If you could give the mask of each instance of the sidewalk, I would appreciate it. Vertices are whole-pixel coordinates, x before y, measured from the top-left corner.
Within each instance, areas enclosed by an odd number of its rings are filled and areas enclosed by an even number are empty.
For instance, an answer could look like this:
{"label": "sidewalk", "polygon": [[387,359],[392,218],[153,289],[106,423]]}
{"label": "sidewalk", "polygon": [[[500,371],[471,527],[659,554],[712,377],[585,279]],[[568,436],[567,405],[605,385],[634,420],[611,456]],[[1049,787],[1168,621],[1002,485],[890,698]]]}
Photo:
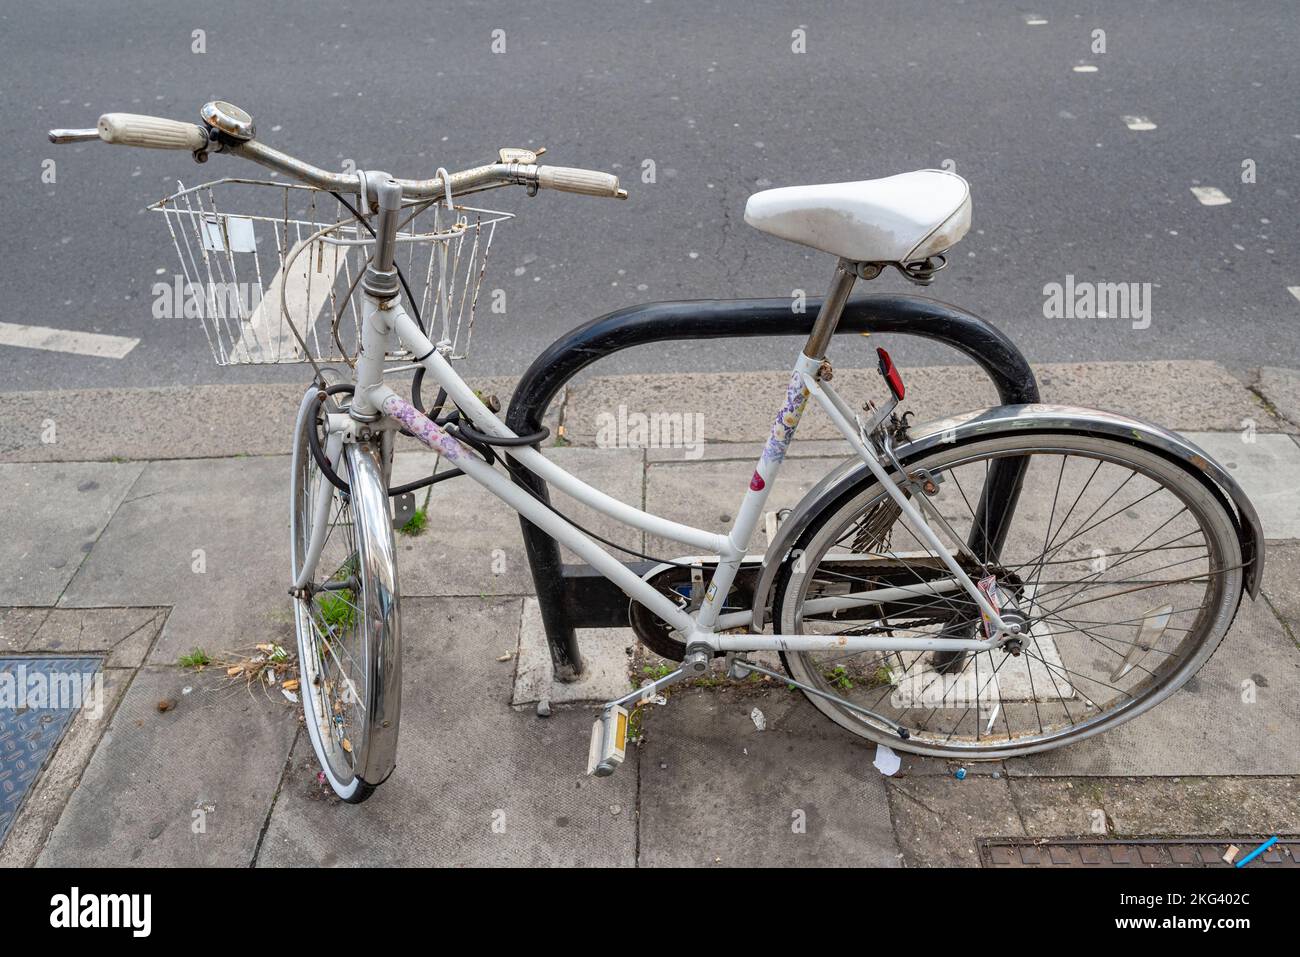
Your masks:
{"label": "sidewalk", "polygon": [[[943,762],[904,757],[900,774],[886,779],[872,765],[875,749],[835,727],[795,692],[730,685],[682,688],[644,718],[644,739],[613,778],[584,777],[592,702],[628,690],[645,659],[627,628],[581,632],[589,673],[575,685],[554,685],[515,514],[466,480],[437,486],[423,534],[398,537],[405,646],[402,733],[396,773],[364,806],[340,805],[321,784],[297,708],[281,695],[226,680],[224,668],[181,669],[177,658],[199,646],[215,657],[271,641],[293,647],[292,613],[285,594],[289,439],[300,387],[258,386],[0,394],[0,481],[7,498],[0,544],[0,654],[13,661],[52,655],[99,659],[108,705],[98,719],[78,714],[39,748],[0,735],[0,828],[3,865],[868,865],[977,864],[981,838],[1097,836],[1098,819],[1111,837],[1300,834],[1300,372],[1262,369],[1244,383],[1213,362],[1137,362],[1037,367],[1046,401],[1118,409],[1183,431],[1232,470],[1259,509],[1270,545],[1261,600],[1245,601],[1225,648],[1183,691],[1151,713],[1081,745],[1022,760],[972,767],[963,781]],[[571,443],[546,454],[615,497],[705,528],[727,527],[787,376],[771,373],[588,378],[557,399],[548,423]],[[808,415],[768,507],[790,507],[846,453],[819,409]],[[904,369],[916,421],[992,403],[992,391],[973,368]],[[703,444],[697,448],[606,449],[595,446],[622,413],[701,412]],[[574,504],[571,514],[603,536],[659,555],[672,548]],[[840,392],[859,396],[873,371],[835,370]],[[428,454],[401,452],[397,477],[420,475]],[[511,382],[476,380],[473,385],[508,399]],[[250,433],[242,414],[271,408]],[[1240,685],[1249,679],[1258,697],[1245,704]],[[759,733],[749,715],[759,707],[768,727]],[[539,719],[534,702],[546,698],[553,714]]]}

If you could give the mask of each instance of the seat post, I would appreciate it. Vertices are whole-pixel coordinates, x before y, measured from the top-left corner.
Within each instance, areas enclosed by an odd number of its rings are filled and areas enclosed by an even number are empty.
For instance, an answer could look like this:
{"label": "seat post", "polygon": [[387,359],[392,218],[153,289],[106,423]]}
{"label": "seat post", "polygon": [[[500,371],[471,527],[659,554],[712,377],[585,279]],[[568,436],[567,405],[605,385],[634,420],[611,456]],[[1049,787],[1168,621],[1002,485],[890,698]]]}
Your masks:
{"label": "seat post", "polygon": [[808,358],[820,360],[824,358],[831,339],[835,331],[850,293],[857,278],[857,264],[840,257],[837,262],[831,285],[811,331],[803,352]]}

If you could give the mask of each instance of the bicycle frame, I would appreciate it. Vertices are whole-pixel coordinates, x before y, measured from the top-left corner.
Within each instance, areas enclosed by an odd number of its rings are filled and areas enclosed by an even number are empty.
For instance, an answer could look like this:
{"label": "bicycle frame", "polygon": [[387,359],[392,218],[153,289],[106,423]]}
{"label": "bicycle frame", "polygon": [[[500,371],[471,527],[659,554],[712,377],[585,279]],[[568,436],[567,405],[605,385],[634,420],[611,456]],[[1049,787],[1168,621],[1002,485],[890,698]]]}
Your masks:
{"label": "bicycle frame", "polygon": [[[517,437],[478,397],[403,308],[397,296],[364,292],[362,351],[357,361],[352,413],[330,417],[329,435],[355,441],[359,427],[393,431],[399,424],[520,514],[580,556],[632,599],[643,604],[684,636],[687,648],[708,649],[709,653],[772,650],[799,652],[837,649],[843,651],[989,651],[1019,632],[1018,627],[1003,620],[868,445],[866,430],[821,374],[826,348],[855,277],[855,264],[838,262],[834,288],[791,374],[784,401],[729,532],[724,535],[685,525],[644,511],[606,495],[549,460],[534,446],[511,447],[513,461],[580,502],[626,525],[719,557],[698,612],[688,613],[547,506],[484,461],[383,383],[383,357],[400,346],[419,359],[427,374],[480,431],[500,438]],[[752,623],[752,611],[722,614],[723,603],[743,560],[810,396],[819,404],[920,535],[953,575],[906,591],[912,595],[964,590],[990,624],[987,638],[771,635],[740,631]],[[899,598],[899,587],[857,592],[832,599],[839,608],[863,606]],[[298,585],[309,579],[315,568],[303,568]],[[313,526],[312,545],[321,537],[319,519]],[[341,448],[341,441],[328,444],[331,451]],[[333,491],[326,484],[320,493],[326,497]]]}

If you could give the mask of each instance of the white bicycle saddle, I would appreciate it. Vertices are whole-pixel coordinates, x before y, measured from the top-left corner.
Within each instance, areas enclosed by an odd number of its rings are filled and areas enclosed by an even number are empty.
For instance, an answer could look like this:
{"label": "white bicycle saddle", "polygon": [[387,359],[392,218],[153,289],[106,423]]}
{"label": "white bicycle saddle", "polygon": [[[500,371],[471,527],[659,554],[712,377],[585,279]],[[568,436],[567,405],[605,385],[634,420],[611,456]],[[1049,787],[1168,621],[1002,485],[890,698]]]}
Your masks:
{"label": "white bicycle saddle", "polygon": [[865,181],[786,187],[761,191],[750,196],[746,206],[745,221],[760,231],[858,262],[914,262],[943,252],[962,238],[970,227],[971,205],[969,183],[953,172],[929,169]]}

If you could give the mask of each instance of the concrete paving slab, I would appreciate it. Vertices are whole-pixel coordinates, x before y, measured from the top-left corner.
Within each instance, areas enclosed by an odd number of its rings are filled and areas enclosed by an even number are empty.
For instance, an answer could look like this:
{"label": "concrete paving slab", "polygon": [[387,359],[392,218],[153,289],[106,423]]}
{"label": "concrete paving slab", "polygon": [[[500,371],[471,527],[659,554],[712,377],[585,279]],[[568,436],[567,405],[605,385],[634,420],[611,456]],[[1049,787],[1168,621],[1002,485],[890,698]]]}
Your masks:
{"label": "concrete paving slab", "polygon": [[[901,778],[912,775],[934,775],[949,776],[964,766],[968,775],[1000,776],[1006,773],[1004,764],[1000,761],[963,763],[958,761],[932,758],[911,754],[895,749],[901,763],[897,776]],[[763,677],[761,682],[756,682],[754,676],[738,679],[727,678],[723,659],[714,659],[706,677],[685,683],[684,687],[695,687],[717,689],[732,689],[749,692],[754,690],[755,686],[771,688],[786,688],[782,680]],[[678,664],[656,654],[644,646],[638,646],[633,652],[631,680],[639,686],[652,676],[665,673],[663,669],[673,670]],[[779,654],[773,650],[747,653],[748,659],[782,676],[785,672]],[[861,745],[869,749],[874,760],[877,744],[860,740]],[[852,738],[847,730],[843,730],[844,736]]]}
{"label": "concrete paving slab", "polygon": [[21,651],[60,654],[96,652],[105,654],[105,666],[109,668],[135,668],[142,664],[149,649],[166,621],[169,609],[153,607],[138,608],[95,608],[79,609],[59,608],[51,609],[39,628],[23,646]]}
{"label": "concrete paving slab", "polygon": [[[39,858],[40,866],[248,866],[299,726],[294,712],[278,694],[273,698],[239,684],[227,685],[215,670],[196,674],[173,667],[146,667],[136,675]],[[170,702],[169,710],[159,711],[159,702]]]}
{"label": "concrete paving slab", "polygon": [[287,456],[151,463],[105,530],[96,547],[66,591],[60,604],[66,607],[155,604],[174,606],[149,661],[173,665],[180,655],[200,646],[212,654],[248,649],[260,642],[293,643],[292,610],[286,593],[288,569]]}
{"label": "concrete paving slab", "polygon": [[[429,522],[419,535],[397,534],[402,593],[411,596],[526,594],[535,591],[525,555],[517,513],[470,479],[462,477],[432,486],[428,507]],[[544,450],[549,459],[607,494],[638,507],[642,504],[643,464],[640,452],[551,447]],[[551,499],[557,508],[594,532],[625,547],[640,547],[641,534],[553,490]],[[399,485],[430,475],[436,458],[432,453],[414,452],[395,455],[394,476]],[[576,563],[581,559],[562,548],[565,562]],[[425,506],[424,492],[417,493],[417,506]]]}
{"label": "concrete paving slab", "polygon": [[1269,834],[1296,833],[1300,828],[1300,787],[1294,777],[1227,777],[1188,777],[1016,779],[1010,783],[1014,801],[1029,836],[1121,836]]}
{"label": "concrete paving slab", "polygon": [[[139,460],[289,454],[299,404],[311,377],[306,365],[300,384],[235,383],[241,372],[231,369],[231,383],[135,389],[86,389],[0,393],[0,462],[103,461],[122,459]],[[471,383],[486,394],[497,393],[504,408],[514,388],[514,377],[481,378]],[[51,422],[57,442],[47,441]],[[87,417],[86,409],[95,409],[95,417]],[[258,423],[258,428],[248,428],[250,420]]]}
{"label": "concrete paving slab", "polygon": [[899,751],[901,766],[897,776],[900,780],[913,776],[953,776],[959,769],[964,768],[968,777],[975,776],[1004,777],[1007,773],[1005,764],[1000,761],[978,762],[965,762],[914,755]]}
{"label": "concrete paving slab", "polygon": [[1038,363],[1034,367],[1044,401],[1117,411],[1179,431],[1242,431],[1251,420],[1259,432],[1285,431],[1289,426],[1272,414],[1247,385],[1218,362],[1202,360],[1146,360],[1130,362]]}
{"label": "concrete paving slab", "polygon": [[[665,448],[652,448],[644,450],[648,464],[667,463],[684,463],[703,460],[711,461],[726,460],[746,462],[752,466],[758,462],[764,445],[758,442],[710,442],[703,445],[700,456],[690,457],[683,449]],[[788,448],[786,458],[825,458],[844,459],[854,455],[851,446],[843,439],[805,439],[800,432]]]}
{"label": "concrete paving slab", "polygon": [[[598,377],[571,387],[564,417],[566,438],[580,445],[606,444],[610,428],[626,421],[629,442],[640,437],[633,427],[637,415],[645,416],[650,426],[691,422],[693,438],[702,436],[705,453],[715,444],[764,442],[782,402],[790,376],[789,370],[734,373],[694,373]],[[956,411],[996,404],[996,392],[974,367],[931,367],[908,371],[909,408],[917,409],[921,421]],[[836,368],[834,383],[838,391],[856,404],[869,396],[881,397],[886,393],[873,367],[868,369]],[[842,438],[820,408],[810,402],[794,445],[811,440],[834,440]],[[649,439],[664,454],[674,451],[672,429],[650,427]]]}
{"label": "concrete paving slab", "polygon": [[[1141,361],[1035,365],[1043,401],[1115,410],[1180,430],[1241,430],[1249,419],[1260,431],[1283,431],[1292,428],[1272,414],[1250,389],[1218,363],[1205,361]],[[705,449],[716,443],[764,440],[789,379],[788,372],[775,372],[704,373],[596,378],[571,387],[564,419],[567,437],[579,444],[595,445],[602,429],[638,413],[648,416],[700,416]],[[916,421],[923,422],[959,412],[999,404],[994,388],[975,366],[907,367],[905,350],[893,353],[908,386],[905,407],[916,412]],[[841,360],[845,367],[835,369],[834,386],[852,405],[885,394],[874,366]],[[820,408],[811,403],[795,441],[840,437]]]}
{"label": "concrete paving slab", "polygon": [[1283,419],[1290,424],[1288,431],[1295,431],[1300,424],[1300,370],[1272,367],[1264,367],[1259,370],[1256,388]]}
{"label": "concrete paving slab", "polygon": [[1255,433],[1251,438],[1240,433],[1190,432],[1186,436],[1223,465],[1243,487],[1259,515],[1267,539],[1300,539],[1300,485],[1296,482],[1300,472],[1300,447],[1287,435]]}
{"label": "concrete paving slab", "polygon": [[523,599],[518,658],[512,696],[513,705],[524,705],[546,700],[553,704],[591,701],[604,702],[621,696],[631,690],[630,666],[637,640],[631,628],[578,629],[577,634],[585,668],[582,676],[575,682],[557,682],[553,680],[553,666],[538,603],[532,596]]}
{"label": "concrete paving slab", "polygon": [[[103,461],[117,459],[138,460],[282,453],[289,452],[296,413],[309,377],[306,373],[302,384],[219,384],[140,389],[84,389],[0,394],[0,461]],[[40,423],[54,422],[58,441],[52,444],[41,443]],[[86,417],[86,409],[96,409],[95,417]],[[103,428],[103,422],[114,423],[110,431]],[[249,421],[258,421],[258,428],[248,428]]]}
{"label": "concrete paving slab", "polygon": [[[673,691],[666,706],[653,708],[643,719],[645,740],[640,746],[641,865],[657,866],[900,866],[900,853],[893,834],[883,776],[871,765],[874,749],[841,732],[792,692],[690,689]],[[765,714],[767,730],[759,732],[750,716],[756,706]]]}
{"label": "concrete paving slab", "polygon": [[20,653],[28,648],[37,631],[52,611],[47,607],[13,607],[0,609],[0,654]]}
{"label": "concrete paving slab", "polygon": [[322,792],[310,744],[301,736],[262,845],[257,865],[395,866],[406,865],[627,866],[635,863],[637,770],[634,757],[611,779],[588,779],[584,773],[592,712],[585,709],[558,710],[548,719],[510,709],[513,663],[496,662],[497,649],[515,646],[520,615],[518,599],[489,598],[479,602],[441,599],[409,601],[403,605],[405,645],[403,715],[396,772],[363,806],[348,806]]}
{"label": "concrete paving slab", "polygon": [[138,464],[69,463],[38,465],[0,464],[0,487],[5,490],[5,511],[0,527],[0,605],[54,605],[144,467]]}
{"label": "concrete paving slab", "polygon": [[1300,546],[1272,545],[1266,550],[1263,581],[1261,587],[1262,592],[1284,624],[1293,640],[1300,639]]}
{"label": "concrete paving slab", "polygon": [[1068,747],[1007,761],[1008,773],[1014,776],[1135,775],[1283,775],[1300,773],[1300,653],[1265,603],[1244,598],[1234,626],[1212,659],[1183,689],[1151,711],[1112,730]]}
{"label": "concrete paving slab", "polygon": [[898,843],[907,867],[979,867],[977,840],[989,836],[1023,836],[1025,831],[1011,794],[1009,782],[1005,777],[969,776],[965,780],[928,775],[912,778],[891,778],[886,783]]}
{"label": "concrete paving slab", "polygon": [[29,867],[35,864],[44,845],[64,810],[134,674],[131,669],[103,669],[102,699],[92,703],[73,719],[53,756],[46,765],[0,847],[0,867]]}

